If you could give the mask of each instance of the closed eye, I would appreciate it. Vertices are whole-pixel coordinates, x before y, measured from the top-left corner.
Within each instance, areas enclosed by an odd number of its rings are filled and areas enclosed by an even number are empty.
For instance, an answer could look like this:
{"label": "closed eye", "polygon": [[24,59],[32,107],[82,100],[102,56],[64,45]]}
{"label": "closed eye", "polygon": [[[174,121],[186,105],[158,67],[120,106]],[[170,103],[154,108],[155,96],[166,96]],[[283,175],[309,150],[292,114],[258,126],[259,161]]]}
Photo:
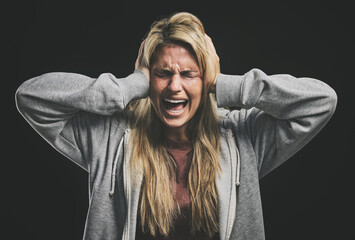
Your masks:
{"label": "closed eye", "polygon": [[155,70],[154,73],[157,77],[165,78],[167,77],[171,77],[173,74],[174,73],[169,70],[163,69],[158,69],[160,70]]}
{"label": "closed eye", "polygon": [[[168,69],[155,69],[153,72],[155,76],[162,78],[169,78],[173,76],[176,73]],[[179,73],[182,77],[187,78],[194,78],[199,77],[199,72],[194,70],[184,70]]]}
{"label": "closed eye", "polygon": [[189,78],[194,78],[199,76],[198,72],[196,71],[191,70],[188,70],[180,72],[181,76]]}

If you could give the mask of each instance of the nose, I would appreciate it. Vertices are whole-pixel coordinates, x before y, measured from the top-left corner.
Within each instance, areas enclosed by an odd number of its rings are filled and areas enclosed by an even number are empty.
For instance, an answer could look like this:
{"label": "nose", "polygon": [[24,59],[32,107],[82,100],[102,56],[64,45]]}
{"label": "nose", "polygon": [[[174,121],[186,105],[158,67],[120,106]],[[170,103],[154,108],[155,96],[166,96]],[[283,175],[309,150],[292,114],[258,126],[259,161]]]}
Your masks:
{"label": "nose", "polygon": [[173,74],[171,77],[168,87],[168,89],[172,92],[178,92],[182,91],[183,87],[182,89],[182,84],[181,79],[179,75],[180,74]]}

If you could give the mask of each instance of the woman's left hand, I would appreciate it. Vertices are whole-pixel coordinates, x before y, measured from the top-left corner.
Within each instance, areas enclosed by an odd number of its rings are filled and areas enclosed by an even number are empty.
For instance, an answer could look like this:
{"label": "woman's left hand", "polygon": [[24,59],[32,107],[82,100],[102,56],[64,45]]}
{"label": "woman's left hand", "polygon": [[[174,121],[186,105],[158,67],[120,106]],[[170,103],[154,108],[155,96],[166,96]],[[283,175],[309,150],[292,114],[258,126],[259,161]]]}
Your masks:
{"label": "woman's left hand", "polygon": [[211,81],[209,85],[209,92],[211,93],[215,93],[216,91],[216,83],[217,77],[220,72],[220,66],[219,57],[216,52],[216,50],[213,43],[211,38],[206,34],[205,35],[205,39],[206,41],[209,54],[209,61],[211,61],[211,67],[213,67],[212,74],[213,79]]}

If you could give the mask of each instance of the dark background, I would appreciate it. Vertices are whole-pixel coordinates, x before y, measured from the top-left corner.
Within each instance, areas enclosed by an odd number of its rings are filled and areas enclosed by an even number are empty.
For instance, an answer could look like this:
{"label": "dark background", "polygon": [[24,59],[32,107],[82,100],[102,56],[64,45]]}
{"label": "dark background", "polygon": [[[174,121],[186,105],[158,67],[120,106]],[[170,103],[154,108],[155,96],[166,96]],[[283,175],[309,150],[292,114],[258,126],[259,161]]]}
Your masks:
{"label": "dark background", "polygon": [[353,67],[354,63],[354,14],[349,1],[338,1],[334,4],[321,1],[200,1],[166,1],[162,2],[146,1],[68,1],[24,0],[9,4],[2,9],[2,42],[2,57],[5,62],[2,66],[1,98],[3,103],[2,125],[1,190],[0,239],[82,239],[88,204],[87,174],[53,149],[28,125],[16,110],[14,98],[15,91],[22,82],[32,77],[48,72],[56,71],[75,72],[95,77],[104,72],[110,72],[119,77],[125,77],[134,70],[134,64],[140,43],[153,21],[158,18],[177,11],[188,11],[198,16],[204,24],[207,33],[211,36],[221,60],[221,72],[228,74],[243,74],[254,67],[262,69],[266,74],[288,73],[297,77],[307,76],[320,79],[334,88],[338,95],[338,105],[335,114],[326,127],[304,148],[283,165],[261,180],[265,227],[267,239],[355,239],[354,226],[354,155],[355,142],[352,137],[354,133]]}

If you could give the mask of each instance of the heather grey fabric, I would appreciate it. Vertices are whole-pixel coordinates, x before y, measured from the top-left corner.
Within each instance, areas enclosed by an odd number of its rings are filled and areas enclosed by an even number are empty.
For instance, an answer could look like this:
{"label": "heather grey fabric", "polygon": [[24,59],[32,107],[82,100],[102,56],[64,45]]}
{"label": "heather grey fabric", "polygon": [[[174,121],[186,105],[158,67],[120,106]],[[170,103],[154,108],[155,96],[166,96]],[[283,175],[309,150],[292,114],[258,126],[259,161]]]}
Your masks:
{"label": "heather grey fabric", "polygon": [[[89,206],[84,235],[84,239],[134,239],[139,191],[142,177],[140,173],[135,174],[136,181],[132,183],[129,168],[130,150],[129,141],[130,131],[124,107],[132,100],[148,97],[149,87],[148,81],[140,70],[136,70],[133,74],[121,79],[107,73],[101,75],[96,79],[73,73],[50,73],[30,79],[22,84],[16,93],[16,103],[19,111],[32,127],[55,149],[87,171],[89,175]],[[289,75],[275,75],[269,76],[257,69],[253,69],[244,75],[218,75],[216,93],[221,130],[220,162],[222,170],[217,179],[220,233],[221,239],[239,239],[256,240],[265,238],[259,184],[259,179],[287,160],[315,136],[327,122],[335,111],[337,97],[333,89],[321,81],[309,78],[296,78]],[[224,107],[238,107],[242,109],[231,111]]]}

